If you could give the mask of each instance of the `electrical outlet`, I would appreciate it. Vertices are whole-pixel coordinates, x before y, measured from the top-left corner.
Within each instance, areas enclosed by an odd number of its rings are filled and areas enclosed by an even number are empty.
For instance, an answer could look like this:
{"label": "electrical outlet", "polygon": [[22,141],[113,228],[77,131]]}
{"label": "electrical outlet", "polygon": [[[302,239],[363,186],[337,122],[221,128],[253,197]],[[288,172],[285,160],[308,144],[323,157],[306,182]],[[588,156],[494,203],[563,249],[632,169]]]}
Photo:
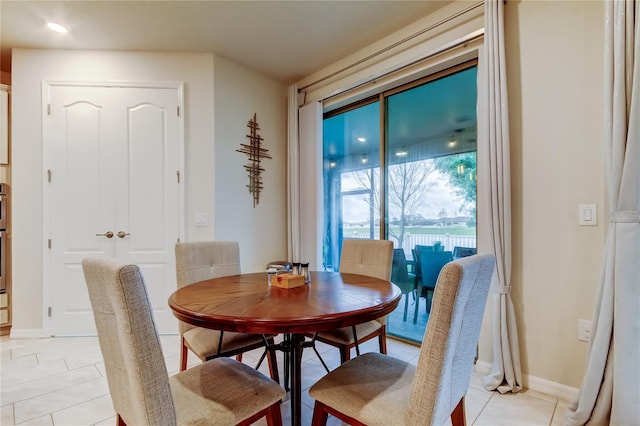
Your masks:
{"label": "electrical outlet", "polygon": [[591,337],[591,328],[592,322],[589,320],[579,319],[578,322],[578,340],[583,341],[589,342]]}

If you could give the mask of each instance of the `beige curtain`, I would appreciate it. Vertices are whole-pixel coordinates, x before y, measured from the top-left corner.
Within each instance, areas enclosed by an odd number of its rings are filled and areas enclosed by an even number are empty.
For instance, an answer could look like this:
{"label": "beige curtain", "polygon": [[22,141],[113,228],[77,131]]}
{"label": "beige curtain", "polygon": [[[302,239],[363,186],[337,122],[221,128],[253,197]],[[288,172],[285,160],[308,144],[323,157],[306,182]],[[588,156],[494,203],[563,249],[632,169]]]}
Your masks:
{"label": "beige curtain", "polygon": [[566,425],[640,425],[640,190],[640,1],[606,1],[605,38],[605,131],[604,137],[609,211],[609,223],[601,285],[595,308],[588,362],[579,395],[572,403],[567,414]]}
{"label": "beige curtain", "polygon": [[295,84],[289,87],[288,110],[288,159],[287,190],[288,212],[288,260],[310,263],[311,270],[323,270],[322,259],[321,242],[323,218],[323,210],[322,197],[323,191],[322,180],[322,103],[317,101],[304,105],[305,92],[301,93]]}
{"label": "beige curtain", "polygon": [[516,392],[522,389],[522,383],[519,348],[515,313],[510,294],[511,266],[511,207],[509,130],[504,42],[504,4],[502,0],[485,0],[485,45],[481,52],[482,70],[478,77],[479,103],[478,112],[479,116],[478,127],[479,146],[485,147],[488,152],[479,157],[479,179],[489,188],[484,199],[478,201],[486,203],[489,214],[489,246],[496,256],[496,270],[492,287],[493,315],[493,362],[490,374],[482,379],[484,387],[489,390],[497,390],[502,393],[509,392]]}
{"label": "beige curtain", "polygon": [[287,147],[288,157],[287,164],[288,168],[287,181],[287,196],[288,214],[287,218],[288,228],[288,260],[294,260],[298,261],[301,257],[301,238],[300,215],[300,170],[298,117],[299,101],[298,87],[294,84],[288,88],[288,132]]}

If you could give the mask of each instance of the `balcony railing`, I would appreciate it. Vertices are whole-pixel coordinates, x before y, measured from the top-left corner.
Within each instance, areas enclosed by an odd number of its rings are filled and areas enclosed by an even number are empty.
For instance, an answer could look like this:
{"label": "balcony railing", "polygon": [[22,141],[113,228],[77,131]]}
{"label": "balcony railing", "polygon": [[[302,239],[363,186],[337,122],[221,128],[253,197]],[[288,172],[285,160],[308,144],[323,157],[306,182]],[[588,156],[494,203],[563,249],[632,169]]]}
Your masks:
{"label": "balcony railing", "polygon": [[[417,245],[433,245],[437,242],[441,243],[445,250],[451,251],[455,246],[476,248],[476,236],[462,235],[454,235],[446,233],[447,234],[405,234],[402,246],[405,252],[406,258],[410,260],[413,258],[411,250]],[[356,234],[350,234],[348,238],[356,238],[369,239],[369,233],[358,233]],[[398,248],[398,242],[396,238],[392,237],[389,239],[394,242],[394,246]]]}

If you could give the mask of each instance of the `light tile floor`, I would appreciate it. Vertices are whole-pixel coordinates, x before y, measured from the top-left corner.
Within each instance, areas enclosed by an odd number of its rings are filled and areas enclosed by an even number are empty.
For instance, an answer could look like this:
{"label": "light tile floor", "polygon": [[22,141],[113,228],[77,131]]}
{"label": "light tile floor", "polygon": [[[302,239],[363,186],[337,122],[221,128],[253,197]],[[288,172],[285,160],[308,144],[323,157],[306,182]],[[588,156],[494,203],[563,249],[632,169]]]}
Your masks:
{"label": "light tile floor", "polygon": [[[35,339],[11,339],[3,336],[0,341],[0,424],[4,426],[15,425],[63,425],[68,426],[91,425],[115,425],[115,419],[97,337],[79,337]],[[554,397],[529,390],[520,393],[502,395],[484,390],[480,383],[481,376],[474,372],[466,399],[467,424],[476,426],[525,425],[563,425],[567,403]],[[303,425],[311,424],[313,401],[307,393],[308,388],[326,373],[312,350],[305,350],[303,356]],[[178,366],[179,338],[175,335],[160,336],[169,374],[175,374]],[[416,364],[419,347],[388,339],[388,354]],[[332,369],[339,364],[338,350],[319,343],[318,348],[326,361]],[[243,361],[254,366],[261,352],[257,350],[244,356]],[[289,400],[283,402],[282,411],[285,424],[289,424]],[[377,350],[376,340],[362,344],[362,352]],[[331,417],[328,424],[335,426],[341,423]],[[259,369],[268,375],[266,362]],[[280,355],[279,364],[281,375],[283,370],[282,359]],[[189,361],[192,365],[199,362],[194,356]],[[267,424],[263,420],[256,423],[260,425]]]}

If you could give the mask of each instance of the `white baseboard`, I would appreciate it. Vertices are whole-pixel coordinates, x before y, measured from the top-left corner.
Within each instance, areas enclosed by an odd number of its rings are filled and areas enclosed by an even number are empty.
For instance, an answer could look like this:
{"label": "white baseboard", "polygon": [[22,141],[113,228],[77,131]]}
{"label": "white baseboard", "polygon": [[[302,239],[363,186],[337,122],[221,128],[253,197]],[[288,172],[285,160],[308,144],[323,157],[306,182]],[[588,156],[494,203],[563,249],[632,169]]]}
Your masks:
{"label": "white baseboard", "polygon": [[49,333],[45,332],[45,330],[41,329],[17,329],[12,327],[10,334],[10,338],[46,338],[51,337]]}
{"label": "white baseboard", "polygon": [[544,393],[548,395],[554,396],[565,401],[569,402],[575,399],[578,395],[579,389],[575,388],[535,376],[525,375],[523,379],[527,388],[533,390]]}
{"label": "white baseboard", "polygon": [[[577,397],[579,389],[575,388],[532,375],[523,375],[523,386],[528,389],[546,394],[567,401],[571,401]],[[489,374],[493,364],[479,360],[476,364],[476,371],[482,374]]]}

